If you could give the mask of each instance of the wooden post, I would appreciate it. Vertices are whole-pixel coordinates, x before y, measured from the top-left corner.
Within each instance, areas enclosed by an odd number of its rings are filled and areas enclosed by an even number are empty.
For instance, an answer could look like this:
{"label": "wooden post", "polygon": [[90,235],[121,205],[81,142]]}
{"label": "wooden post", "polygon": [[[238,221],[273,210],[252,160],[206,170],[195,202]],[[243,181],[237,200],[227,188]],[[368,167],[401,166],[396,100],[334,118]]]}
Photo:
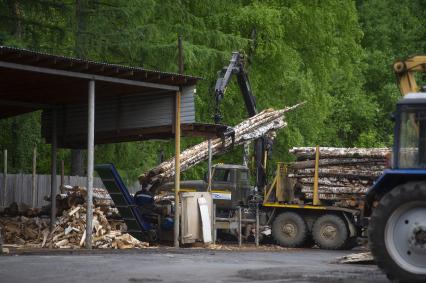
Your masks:
{"label": "wooden post", "polygon": [[52,232],[55,226],[56,218],[56,206],[57,184],[57,163],[56,165],[57,159],[57,117],[57,110],[53,108],[52,112],[52,116],[51,149],[51,203],[51,216],[50,229]]}
{"label": "wooden post", "polygon": [[320,204],[318,192],[318,185],[319,171],[318,173],[319,167],[319,158],[320,154],[319,151],[319,147],[317,144],[316,148],[315,165],[314,181],[313,200],[313,205],[318,205]]}
{"label": "wooden post", "polygon": [[174,227],[174,247],[179,249],[179,243],[180,221],[180,203],[179,199],[180,183],[180,123],[181,93],[180,91],[176,93],[176,113],[175,122],[175,204]]}
{"label": "wooden post", "polygon": [[242,245],[242,211],[241,207],[238,207],[238,244],[240,248]]}
{"label": "wooden post", "polygon": [[3,176],[3,207],[4,209],[7,205],[7,170],[7,149],[5,149],[4,152],[4,159]]}
{"label": "wooden post", "polygon": [[256,205],[256,224],[255,231],[256,229],[255,242],[257,248],[259,245],[259,207],[257,203]]}
{"label": "wooden post", "polygon": [[34,147],[33,151],[33,155],[32,174],[32,206],[34,209],[37,205],[37,195],[38,197],[37,190],[37,178],[36,174],[37,162],[37,147]]}
{"label": "wooden post", "polygon": [[86,235],[85,244],[87,249],[92,249],[92,234],[93,226],[92,228],[93,212],[93,182],[94,160],[94,134],[95,112],[95,80],[89,81],[88,102],[88,130],[87,153],[87,198],[86,221]]}
{"label": "wooden post", "polygon": [[64,192],[64,173],[65,175],[64,168],[64,160],[61,160],[61,179],[60,190],[63,195]]}
{"label": "wooden post", "polygon": [[179,74],[183,74],[184,72],[184,65],[183,50],[183,46],[182,37],[180,34],[178,37],[178,60]]}
{"label": "wooden post", "polygon": [[211,139],[209,139],[208,142],[208,191],[211,191],[212,189],[211,185],[212,177],[212,146]]}
{"label": "wooden post", "polygon": [[213,244],[216,244],[217,231],[216,228],[216,205],[217,204],[213,203],[212,210],[212,238]]}

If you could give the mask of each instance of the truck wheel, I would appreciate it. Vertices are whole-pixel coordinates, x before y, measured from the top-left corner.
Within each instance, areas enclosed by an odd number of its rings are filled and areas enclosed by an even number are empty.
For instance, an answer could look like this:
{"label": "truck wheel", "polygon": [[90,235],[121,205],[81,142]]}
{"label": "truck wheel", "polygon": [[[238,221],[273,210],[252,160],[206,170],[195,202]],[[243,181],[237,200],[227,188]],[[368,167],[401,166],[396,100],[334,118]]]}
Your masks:
{"label": "truck wheel", "polygon": [[307,225],[303,218],[299,214],[292,212],[285,212],[278,215],[273,222],[272,227],[272,235],[276,242],[280,245],[284,247],[300,247],[304,244],[307,237],[308,230]]}
{"label": "truck wheel", "polygon": [[343,249],[348,239],[348,230],[344,221],[339,216],[332,214],[325,214],[317,219],[314,224],[312,234],[313,232],[313,237],[318,246],[323,249],[334,250]]}
{"label": "truck wheel", "polygon": [[382,268],[390,280],[397,282],[426,282],[426,183],[422,182],[414,182],[398,186],[382,197],[377,208],[373,210],[369,226],[369,245],[379,267]]}

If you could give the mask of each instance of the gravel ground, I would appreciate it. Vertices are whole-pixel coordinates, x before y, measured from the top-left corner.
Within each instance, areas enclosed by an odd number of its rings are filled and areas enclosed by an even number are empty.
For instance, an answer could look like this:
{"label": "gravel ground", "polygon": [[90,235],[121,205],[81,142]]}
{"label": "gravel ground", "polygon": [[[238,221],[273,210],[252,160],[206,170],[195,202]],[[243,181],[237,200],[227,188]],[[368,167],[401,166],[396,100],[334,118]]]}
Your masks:
{"label": "gravel ground", "polygon": [[337,258],[352,253],[347,251],[327,251],[316,249],[298,249],[271,251],[260,250],[232,251],[197,249],[148,249],[146,250],[114,251],[89,251],[66,252],[57,251],[23,252],[19,255],[0,256],[0,282],[38,282],[42,283],[59,282],[63,283],[70,282],[201,282],[284,282],[323,283],[327,282],[352,283],[380,283],[388,282],[385,277],[375,265],[348,264],[335,263]]}

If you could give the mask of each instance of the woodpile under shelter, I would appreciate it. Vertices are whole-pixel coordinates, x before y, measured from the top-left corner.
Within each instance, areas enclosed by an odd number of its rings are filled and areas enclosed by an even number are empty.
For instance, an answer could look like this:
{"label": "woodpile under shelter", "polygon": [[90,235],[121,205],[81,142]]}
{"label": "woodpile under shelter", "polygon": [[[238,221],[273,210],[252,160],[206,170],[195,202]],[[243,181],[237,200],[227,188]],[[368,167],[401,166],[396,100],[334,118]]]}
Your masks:
{"label": "woodpile under shelter", "polygon": [[[216,136],[227,129],[223,126],[195,123],[195,109],[194,96],[198,77],[148,70],[141,68],[104,63],[37,52],[9,47],[0,46],[0,119],[6,118],[30,112],[42,110],[42,135],[52,146],[52,176],[56,176],[56,156],[57,148],[88,148],[87,178],[88,200],[90,204],[91,190],[93,185],[94,145],[118,142],[144,140],[154,138],[179,138],[181,134],[186,135]],[[52,178],[51,196],[55,196],[57,188],[56,178]],[[52,219],[54,219],[55,204],[52,200]],[[92,211],[88,210],[88,227]]]}

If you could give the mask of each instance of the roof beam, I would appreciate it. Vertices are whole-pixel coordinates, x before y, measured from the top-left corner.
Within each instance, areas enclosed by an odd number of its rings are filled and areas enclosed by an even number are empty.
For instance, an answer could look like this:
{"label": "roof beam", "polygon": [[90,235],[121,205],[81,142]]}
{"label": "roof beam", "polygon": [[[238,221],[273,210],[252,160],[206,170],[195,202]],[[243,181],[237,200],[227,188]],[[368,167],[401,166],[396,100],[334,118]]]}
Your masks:
{"label": "roof beam", "polygon": [[146,82],[132,80],[120,78],[98,75],[83,73],[68,71],[60,70],[49,68],[39,67],[1,61],[0,62],[0,67],[2,67],[21,70],[48,74],[55,75],[78,78],[90,80],[102,81],[106,82],[122,84],[130,85],[139,86],[150,88],[169,90],[178,91],[180,87],[162,84]]}
{"label": "roof beam", "polygon": [[27,108],[34,109],[43,109],[54,108],[54,106],[46,104],[42,104],[36,103],[26,102],[10,100],[6,100],[0,99],[0,105],[5,106],[11,106]]}

